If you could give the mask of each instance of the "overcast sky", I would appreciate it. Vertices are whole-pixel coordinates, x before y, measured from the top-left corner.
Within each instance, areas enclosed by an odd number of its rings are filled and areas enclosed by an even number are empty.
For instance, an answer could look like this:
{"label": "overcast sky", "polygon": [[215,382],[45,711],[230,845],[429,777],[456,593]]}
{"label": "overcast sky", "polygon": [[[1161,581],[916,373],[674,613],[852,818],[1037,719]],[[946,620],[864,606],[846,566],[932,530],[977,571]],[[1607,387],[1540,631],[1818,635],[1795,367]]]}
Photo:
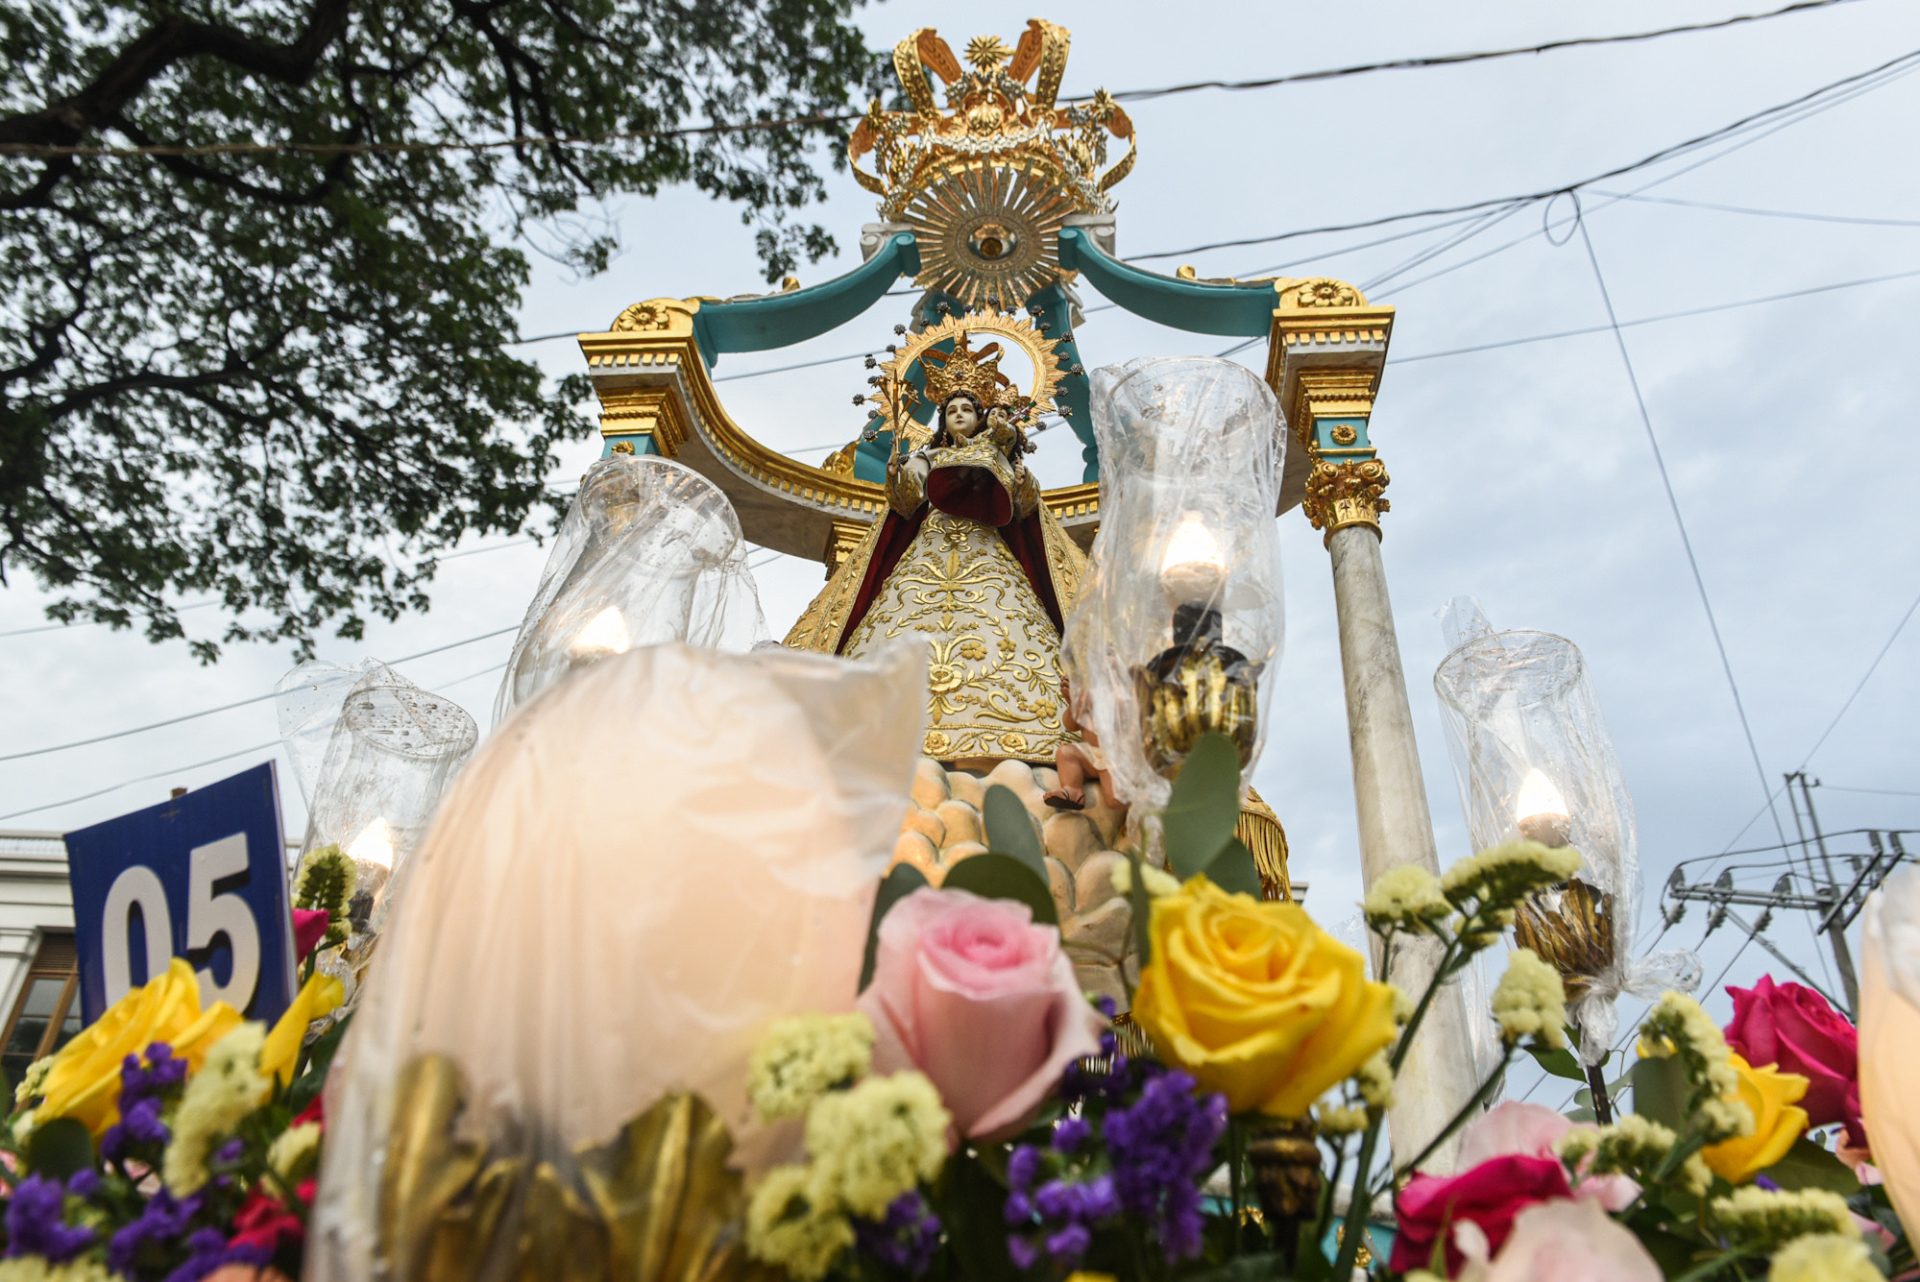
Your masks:
{"label": "overcast sky", "polygon": [[[1443,649],[1436,613],[1455,594],[1476,594],[1497,626],[1553,630],[1583,647],[1636,804],[1650,920],[1656,886],[1677,860],[1779,841],[1762,801],[1784,772],[1808,762],[1827,829],[1920,827],[1920,625],[1902,634],[1831,736],[1810,753],[1920,592],[1915,499],[1918,278],[1630,328],[1626,336],[1752,726],[1764,779],[1752,760],[1614,340],[1606,332],[1423,360],[1464,347],[1603,324],[1602,302],[1580,241],[1550,245],[1534,205],[1370,291],[1400,309],[1372,434],[1393,477],[1384,549],[1443,861],[1468,852],[1430,680]],[[1200,92],[1132,105],[1140,163],[1116,192],[1122,257],[1539,190],[1609,169],[1920,47],[1920,11],[1898,0],[1857,2],[1729,30],[1445,69],[1402,71],[1251,92]],[[1586,194],[1594,243],[1623,321],[1920,268],[1920,228],[1830,219],[1920,220],[1919,76],[1906,76],[1653,187],[1644,195],[1822,216],[1792,219]],[[1770,7],[1761,0],[1553,5],[1186,3],[1178,5],[1060,0],[1043,14],[1073,30],[1068,93],[1239,78],[1655,27]],[[1282,520],[1289,635],[1258,785],[1283,818],[1316,915],[1337,927],[1361,892],[1330,577],[1320,540],[1296,511]],[[264,693],[292,662],[280,647],[229,647],[218,666],[198,667],[184,649],[93,626],[0,637],[12,751],[102,733]],[[523,333],[603,329],[626,303],[658,295],[729,294],[762,288],[738,213],[686,191],[611,206],[626,248],[606,275],[583,281],[542,263],[523,307]],[[163,778],[0,822],[4,827],[66,830],[164,798],[168,784],[202,785],[267,757],[267,749],[197,770],[179,766],[275,739],[272,704],[260,703],[128,738],[0,766],[0,815],[162,771]],[[816,461],[857,431],[858,361],[752,379],[730,376],[883,345],[906,300],[886,300],[865,318],[802,347],[725,359],[715,371],[731,413],[764,441]],[[429,614],[371,626],[368,646],[322,645],[325,658],[393,657],[517,624],[545,551],[514,545],[444,563]],[[1454,235],[1453,228],[1366,249],[1355,244],[1419,223],[1189,255],[1203,276],[1284,271],[1372,282]],[[976,33],[1016,39],[1033,8],[997,2],[969,6],[880,4],[859,18],[877,48],[933,22],[957,49]],[[1110,309],[1078,331],[1086,363],[1219,351],[1231,341],[1163,329]],[[498,674],[460,680],[505,660],[510,634],[406,664],[409,677],[462,699],[485,729]],[[818,217],[839,236],[840,254],[799,273],[808,285],[853,268],[873,200],[842,173]],[[757,576],[777,636],[821,583],[820,566],[780,557]],[[0,633],[44,624],[41,595],[21,584],[0,595]],[[1804,920],[1780,917],[1768,935],[1828,984]],[[576,345],[566,340],[527,348],[556,376],[582,367]],[[1040,455],[1044,479],[1068,479],[1073,445],[1058,432]],[[1700,946],[1711,978],[1741,941],[1730,925]],[[1599,186],[1627,191],[1714,154],[1716,149]],[[1731,969],[1736,983],[1780,967],[1754,946]],[[1705,920],[1696,908],[1661,944],[1700,945]],[[220,632],[212,609],[183,616],[194,635]],[[574,478],[598,450],[580,445],[556,477]],[[659,744],[637,730],[633,772]],[[305,821],[285,779],[290,827]]]}

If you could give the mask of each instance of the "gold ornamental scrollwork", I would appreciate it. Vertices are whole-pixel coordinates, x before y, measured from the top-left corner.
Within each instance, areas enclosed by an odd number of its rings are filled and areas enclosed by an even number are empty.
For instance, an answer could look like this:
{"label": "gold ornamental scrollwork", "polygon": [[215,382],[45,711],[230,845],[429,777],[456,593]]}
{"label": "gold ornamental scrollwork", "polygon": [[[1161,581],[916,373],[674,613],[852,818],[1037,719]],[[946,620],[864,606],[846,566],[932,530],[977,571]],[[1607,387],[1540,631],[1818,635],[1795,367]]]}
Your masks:
{"label": "gold ornamental scrollwork", "polygon": [[1350,526],[1364,525],[1379,533],[1379,516],[1391,507],[1383,493],[1390,481],[1385,465],[1377,459],[1339,463],[1316,459],[1306,484],[1302,507],[1314,529],[1324,530],[1328,541],[1337,530]]}

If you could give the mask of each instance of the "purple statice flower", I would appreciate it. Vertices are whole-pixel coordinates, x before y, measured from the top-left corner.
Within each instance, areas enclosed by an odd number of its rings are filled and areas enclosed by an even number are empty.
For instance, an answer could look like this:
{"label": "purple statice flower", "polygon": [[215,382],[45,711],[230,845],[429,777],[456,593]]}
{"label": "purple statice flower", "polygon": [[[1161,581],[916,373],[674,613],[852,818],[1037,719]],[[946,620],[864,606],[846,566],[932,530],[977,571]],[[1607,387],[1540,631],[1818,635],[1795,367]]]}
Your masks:
{"label": "purple statice flower", "polygon": [[1200,1253],[1203,1222],[1199,1185],[1212,1163],[1214,1148],[1227,1125],[1226,1102],[1221,1094],[1195,1095],[1193,1078],[1180,1071],[1166,1071],[1150,1076],[1136,1101],[1107,1113],[1101,1130],[1113,1170],[1114,1186],[1122,1212],[1140,1219],[1158,1238],[1164,1254],[1169,1261],[1192,1259]]}
{"label": "purple statice flower", "polygon": [[66,1190],[69,1195],[83,1199],[89,1198],[98,1190],[100,1179],[98,1172],[89,1166],[76,1172],[66,1181]]}
{"label": "purple statice flower", "polygon": [[1070,1115],[1063,1118],[1055,1124],[1051,1145],[1055,1152],[1062,1154],[1071,1154],[1091,1135],[1091,1127],[1084,1117]]}
{"label": "purple statice flower", "polygon": [[201,1207],[202,1197],[197,1193],[180,1200],[163,1188],[156,1191],[143,1208],[138,1218],[117,1230],[108,1241],[107,1264],[116,1272],[132,1275],[143,1250],[150,1246],[165,1246],[173,1243],[183,1235]]}
{"label": "purple statice flower", "polygon": [[217,1166],[232,1166],[240,1162],[245,1155],[246,1147],[244,1140],[236,1136],[223,1144],[214,1152],[213,1161]]}
{"label": "purple statice flower", "polygon": [[231,1264],[245,1265],[259,1270],[273,1260],[273,1250],[259,1245],[244,1245],[230,1246],[221,1232],[210,1227],[194,1231],[185,1241],[189,1254],[186,1261],[166,1275],[164,1282],[199,1282],[218,1269]]}
{"label": "purple statice flower", "polygon": [[103,1134],[100,1146],[101,1155],[112,1161],[121,1161],[137,1148],[149,1147],[164,1148],[170,1137],[170,1130],[161,1120],[162,1100],[154,1097],[138,1098],[128,1105],[123,1097],[121,1118]]}
{"label": "purple statice flower", "polygon": [[930,1266],[939,1244],[943,1224],[918,1191],[909,1191],[892,1201],[882,1221],[855,1219],[856,1248],[861,1254],[891,1269],[916,1278],[922,1276]]}
{"label": "purple statice flower", "polygon": [[1031,1187],[1040,1165],[1040,1151],[1032,1145],[1019,1145],[1010,1153],[1007,1170],[1009,1185],[1015,1192],[1027,1192]]}
{"label": "purple statice flower", "polygon": [[64,1263],[94,1243],[96,1236],[94,1229],[66,1225],[64,1221],[65,1188],[59,1180],[30,1174],[16,1186],[5,1216],[8,1240],[5,1252],[6,1257],[40,1256],[54,1263]]}

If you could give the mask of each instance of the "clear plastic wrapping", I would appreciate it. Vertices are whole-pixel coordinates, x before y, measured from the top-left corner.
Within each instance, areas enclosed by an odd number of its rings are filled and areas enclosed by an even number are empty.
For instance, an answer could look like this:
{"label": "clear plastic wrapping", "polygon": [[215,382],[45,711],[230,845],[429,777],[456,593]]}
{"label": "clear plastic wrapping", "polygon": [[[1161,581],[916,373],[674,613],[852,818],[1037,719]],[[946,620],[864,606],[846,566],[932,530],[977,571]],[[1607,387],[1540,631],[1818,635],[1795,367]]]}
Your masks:
{"label": "clear plastic wrapping", "polygon": [[[393,873],[421,840],[448,783],[474,749],[478,735],[473,718],[454,701],[420,688],[384,664],[371,661],[360,666],[359,675],[341,699],[314,788],[303,851],[337,844],[358,866],[354,911],[361,926]],[[328,682],[319,690],[338,689],[339,682]]]}
{"label": "clear plastic wrapping", "polygon": [[[911,718],[873,718],[873,707],[920,707],[927,677],[924,649],[902,644],[857,661],[773,649],[740,656],[668,644],[635,650],[566,675],[496,730],[455,784],[411,866],[327,1089],[328,1142],[314,1214],[307,1282],[454,1278],[711,1276],[712,1252],[723,1251],[739,1181],[715,1155],[750,1169],[775,1158],[782,1135],[750,1126],[745,1085],[748,1052],[775,1017],[852,1008],[871,903],[905,811],[923,726]],[[671,1210],[670,1166],[701,1187],[680,1230],[703,1241],[688,1271],[618,1268]],[[604,1253],[576,1267],[572,1251]]]}
{"label": "clear plastic wrapping", "polygon": [[570,669],[641,646],[674,641],[741,653],[769,638],[736,512],[720,488],[689,468],[658,456],[610,455],[591,466],[561,526],[515,644],[495,705],[495,724]]}
{"label": "clear plastic wrapping", "polygon": [[1689,989],[1700,981],[1699,962],[1687,951],[1632,958],[1639,889],[1633,806],[1578,647],[1563,637],[1536,631],[1494,631],[1474,603],[1461,598],[1448,607],[1445,624],[1450,649],[1433,677],[1472,845],[1477,850],[1524,838],[1579,850],[1583,863],[1573,882],[1538,896],[1522,908],[1515,936],[1560,970],[1568,986],[1572,1014],[1582,1029],[1582,1051],[1592,1063],[1606,1055],[1617,1023],[1613,1007],[1620,992],[1673,987]]}
{"label": "clear plastic wrapping", "polygon": [[[1093,371],[1092,415],[1101,457],[1101,528],[1066,631],[1064,665],[1074,693],[1076,719],[1092,728],[1111,765],[1114,788],[1128,802],[1157,810],[1170,794],[1166,775],[1199,730],[1223,729],[1238,741],[1249,778],[1265,737],[1273,674],[1283,643],[1284,617],[1275,509],[1286,438],[1275,398],[1267,385],[1245,367],[1222,359],[1192,357],[1143,359]],[[1209,673],[1211,685],[1194,679],[1186,659],[1201,649],[1226,662]]]}

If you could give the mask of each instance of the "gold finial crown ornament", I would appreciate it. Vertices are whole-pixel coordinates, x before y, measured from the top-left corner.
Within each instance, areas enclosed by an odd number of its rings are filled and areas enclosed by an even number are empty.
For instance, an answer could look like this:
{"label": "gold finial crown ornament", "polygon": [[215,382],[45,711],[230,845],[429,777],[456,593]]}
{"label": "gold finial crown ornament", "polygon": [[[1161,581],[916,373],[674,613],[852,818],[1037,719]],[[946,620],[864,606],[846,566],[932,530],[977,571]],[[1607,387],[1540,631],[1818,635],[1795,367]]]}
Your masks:
{"label": "gold finial crown ornament", "polygon": [[[910,388],[912,370],[920,368],[927,390],[926,400],[938,408],[955,392],[970,392],[989,408],[1004,408],[1016,415],[1049,413],[1055,409],[1054,394],[1065,371],[1057,364],[1059,340],[1048,337],[1026,318],[994,310],[964,315],[951,315],[915,334],[878,370],[881,386],[892,389]],[[902,425],[896,421],[906,415],[895,412],[896,401],[902,411],[919,402],[917,397],[882,394],[872,399],[879,411],[868,433],[902,431],[911,445],[922,446],[931,438],[931,428],[909,419]],[[1009,348],[1020,349],[1034,371],[1031,388],[1024,394],[998,366]],[[973,341],[983,336],[998,339],[976,348]]]}
{"label": "gold finial crown ornament", "polygon": [[[996,36],[976,36],[966,47],[968,71],[933,28],[922,28],[896,46],[892,61],[912,110],[885,112],[876,97],[850,139],[848,155],[856,181],[881,197],[880,217],[913,228],[923,264],[916,282],[956,297],[970,308],[990,301],[1016,306],[1059,276],[1058,233],[1070,215],[1112,213],[1108,190],[1130,171],[1136,154],[1133,126],[1125,111],[1103,89],[1087,102],[1059,105],[1058,94],[1071,40],[1068,30],[1035,18],[1012,49]],[[1128,141],[1128,152],[1108,168],[1108,140]],[[944,111],[936,95],[935,80],[945,87]],[[871,153],[875,171],[862,170],[860,162]]]}

